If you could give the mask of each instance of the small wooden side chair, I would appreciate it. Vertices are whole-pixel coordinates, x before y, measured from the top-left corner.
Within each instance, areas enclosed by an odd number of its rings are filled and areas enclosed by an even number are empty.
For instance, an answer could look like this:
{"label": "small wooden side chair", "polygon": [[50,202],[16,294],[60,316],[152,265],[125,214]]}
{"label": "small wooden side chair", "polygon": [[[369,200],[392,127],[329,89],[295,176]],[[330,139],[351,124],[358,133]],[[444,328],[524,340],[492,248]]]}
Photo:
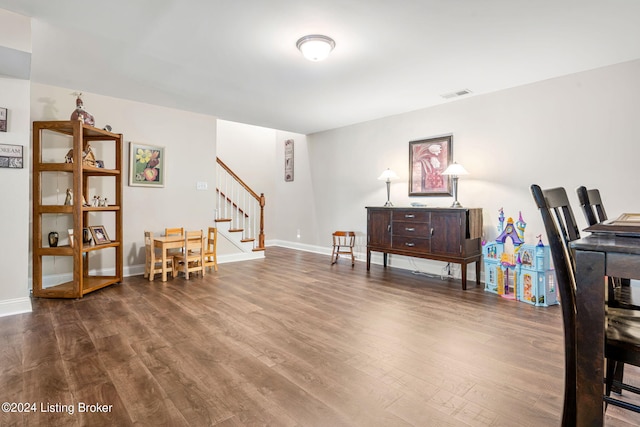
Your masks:
{"label": "small wooden side chair", "polygon": [[213,265],[214,271],[218,272],[217,257],[217,227],[208,227],[207,241],[206,248],[204,254],[204,264],[205,268],[212,267]]}
{"label": "small wooden side chair", "polygon": [[173,271],[175,272],[174,277],[179,271],[183,271],[186,279],[189,279],[189,274],[200,271],[203,277],[205,275],[204,262],[204,255],[205,251],[204,242],[204,234],[202,230],[197,231],[187,231],[185,234],[184,253],[173,255]]}
{"label": "small wooden side chair", "polygon": [[[144,232],[145,240],[145,267],[144,278],[148,278],[152,282],[156,273],[162,273],[162,258],[157,255],[154,247],[153,236],[153,232],[146,231]],[[173,256],[167,256],[167,271],[173,275]]]}
{"label": "small wooden side chair", "polygon": [[353,250],[355,243],[355,232],[351,231],[335,231],[332,236],[333,236],[333,245],[331,263],[332,265],[337,263],[340,254],[350,255],[352,267],[355,263],[355,259]]}
{"label": "small wooden side chair", "polygon": [[[173,228],[165,228],[165,236],[184,236],[184,228],[180,227],[177,227]],[[182,252],[182,249],[170,249],[167,254],[173,255],[178,254]]]}
{"label": "small wooden side chair", "polygon": [[167,236],[180,235],[180,236],[184,235],[184,228],[180,227],[176,227],[178,228],[165,228],[165,236]]}

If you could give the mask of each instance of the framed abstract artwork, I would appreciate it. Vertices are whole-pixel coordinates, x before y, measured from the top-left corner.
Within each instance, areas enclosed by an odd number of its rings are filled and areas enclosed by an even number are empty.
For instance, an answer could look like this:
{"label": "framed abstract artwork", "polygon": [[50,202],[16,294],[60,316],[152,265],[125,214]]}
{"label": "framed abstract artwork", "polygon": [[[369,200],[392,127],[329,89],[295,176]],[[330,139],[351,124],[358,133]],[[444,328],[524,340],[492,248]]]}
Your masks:
{"label": "framed abstract artwork", "polygon": [[452,187],[450,177],[441,174],[451,163],[453,158],[452,151],[452,135],[450,134],[419,140],[409,142],[409,196],[452,196]]}
{"label": "framed abstract artwork", "polygon": [[165,166],[164,147],[130,142],[129,182],[129,186],[160,187],[164,187],[164,178]]}

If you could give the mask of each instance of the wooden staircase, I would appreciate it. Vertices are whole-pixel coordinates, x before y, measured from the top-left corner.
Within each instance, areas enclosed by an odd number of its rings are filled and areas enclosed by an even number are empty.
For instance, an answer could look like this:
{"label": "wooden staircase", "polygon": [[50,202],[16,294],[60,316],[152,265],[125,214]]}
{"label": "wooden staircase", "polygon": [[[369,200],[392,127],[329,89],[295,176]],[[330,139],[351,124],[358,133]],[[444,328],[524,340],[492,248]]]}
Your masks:
{"label": "wooden staircase", "polygon": [[216,211],[215,220],[219,233],[225,236],[237,247],[244,252],[262,252],[265,248],[264,223],[264,215],[265,197],[263,193],[259,195],[254,191],[243,181],[223,162],[216,157],[217,164],[216,177]]}

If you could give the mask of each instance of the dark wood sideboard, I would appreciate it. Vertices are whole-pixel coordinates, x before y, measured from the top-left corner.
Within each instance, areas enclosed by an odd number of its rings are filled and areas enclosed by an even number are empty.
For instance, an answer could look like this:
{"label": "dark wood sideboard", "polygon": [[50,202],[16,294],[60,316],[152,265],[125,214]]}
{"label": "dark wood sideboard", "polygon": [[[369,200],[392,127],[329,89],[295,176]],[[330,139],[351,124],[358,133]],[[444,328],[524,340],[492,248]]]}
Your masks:
{"label": "dark wood sideboard", "polygon": [[482,209],[478,208],[384,207],[367,207],[367,270],[370,269],[371,252],[382,252],[384,267],[387,267],[387,254],[394,254],[460,264],[462,275],[462,289],[467,290],[467,264],[476,262],[476,283],[479,285],[482,254],[481,244],[482,228]]}

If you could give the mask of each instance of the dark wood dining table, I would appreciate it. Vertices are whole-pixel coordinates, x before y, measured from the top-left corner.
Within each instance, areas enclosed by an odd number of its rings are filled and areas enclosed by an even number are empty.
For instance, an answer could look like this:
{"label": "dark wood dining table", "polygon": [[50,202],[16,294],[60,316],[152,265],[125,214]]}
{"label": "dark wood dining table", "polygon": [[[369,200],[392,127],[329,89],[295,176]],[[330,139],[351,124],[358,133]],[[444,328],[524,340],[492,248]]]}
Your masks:
{"label": "dark wood dining table", "polygon": [[[597,232],[572,242],[571,247],[575,250],[576,285],[577,369],[577,426],[602,426],[604,421],[603,383],[604,373],[605,313],[605,291],[606,287],[605,276],[640,279],[640,233],[636,236],[628,235],[618,235],[614,232]],[[592,231],[588,228],[584,231]]]}

